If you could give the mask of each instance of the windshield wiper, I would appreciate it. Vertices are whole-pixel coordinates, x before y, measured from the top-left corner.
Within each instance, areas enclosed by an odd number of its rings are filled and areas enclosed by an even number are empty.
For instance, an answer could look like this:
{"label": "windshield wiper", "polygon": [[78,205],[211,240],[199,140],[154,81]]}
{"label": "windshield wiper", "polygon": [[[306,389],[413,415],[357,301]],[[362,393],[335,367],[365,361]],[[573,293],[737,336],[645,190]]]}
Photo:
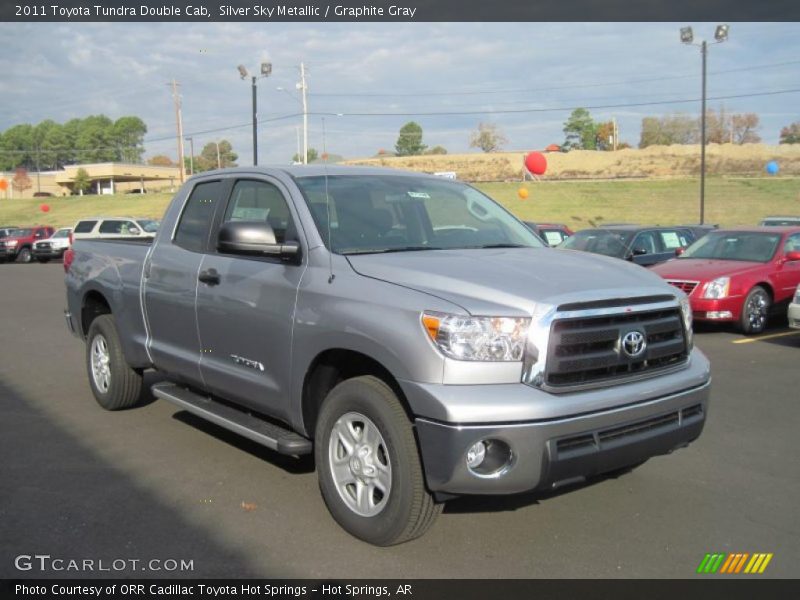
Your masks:
{"label": "windshield wiper", "polygon": [[468,249],[483,249],[506,248],[529,248],[534,247],[521,244],[505,243],[498,243],[494,244],[489,244],[478,246],[473,246],[465,247]]}
{"label": "windshield wiper", "polygon": [[400,247],[374,249],[359,249],[342,253],[345,255],[369,254],[386,253],[392,253],[413,251],[441,250],[445,248],[430,246],[406,246]]}

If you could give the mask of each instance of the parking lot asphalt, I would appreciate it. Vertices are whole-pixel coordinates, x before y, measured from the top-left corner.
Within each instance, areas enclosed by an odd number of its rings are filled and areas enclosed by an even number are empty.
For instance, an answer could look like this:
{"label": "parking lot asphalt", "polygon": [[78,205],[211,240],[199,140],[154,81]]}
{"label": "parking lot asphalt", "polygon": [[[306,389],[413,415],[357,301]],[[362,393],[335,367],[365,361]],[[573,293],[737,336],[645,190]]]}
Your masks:
{"label": "parking lot asphalt", "polygon": [[[778,322],[767,333],[773,336],[747,343],[731,329],[702,327],[695,342],[711,358],[714,380],[708,424],[699,441],[669,456],[655,458],[632,472],[551,494],[463,498],[449,503],[433,528],[421,539],[391,548],[374,548],[347,535],[329,516],[319,493],[312,462],[284,457],[204,422],[146,394],[144,407],[116,413],[101,411],[91,395],[84,366],[82,343],[67,332],[62,313],[65,299],[61,264],[0,265],[0,458],[0,576],[295,577],[332,578],[410,577],[431,578],[691,577],[708,552],[769,552],[775,555],[762,577],[797,577],[800,552],[800,471],[798,456],[800,334],[791,333]],[[106,565],[117,559],[193,560],[193,571],[145,571],[93,572],[16,570],[15,556],[47,554],[54,558],[103,560]]]}

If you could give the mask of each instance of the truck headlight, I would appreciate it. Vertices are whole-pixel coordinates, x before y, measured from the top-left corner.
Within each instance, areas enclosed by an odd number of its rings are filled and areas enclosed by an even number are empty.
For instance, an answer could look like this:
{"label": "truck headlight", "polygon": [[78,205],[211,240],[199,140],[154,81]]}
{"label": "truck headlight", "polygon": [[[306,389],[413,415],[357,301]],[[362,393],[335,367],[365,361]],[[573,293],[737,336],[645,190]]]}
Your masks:
{"label": "truck headlight", "polygon": [[686,338],[687,348],[690,353],[693,346],[693,318],[691,305],[688,297],[685,296],[680,299],[680,306]]}
{"label": "truck headlight", "polygon": [[454,315],[435,312],[423,312],[422,323],[431,339],[446,356],[453,359],[471,361],[522,361],[527,336],[531,318],[489,317],[477,317]]}
{"label": "truck headlight", "polygon": [[730,278],[726,276],[720,277],[706,284],[703,295],[703,298],[710,299],[716,299],[728,296],[730,285]]}
{"label": "truck headlight", "polygon": [[6,245],[10,247],[14,247],[18,245],[18,240],[8,240],[6,243]]}

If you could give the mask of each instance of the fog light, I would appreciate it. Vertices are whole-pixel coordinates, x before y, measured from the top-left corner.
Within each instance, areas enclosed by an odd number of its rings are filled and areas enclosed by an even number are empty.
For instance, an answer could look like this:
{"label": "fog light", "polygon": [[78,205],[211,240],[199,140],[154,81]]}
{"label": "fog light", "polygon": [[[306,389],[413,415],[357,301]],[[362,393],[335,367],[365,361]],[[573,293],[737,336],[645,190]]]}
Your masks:
{"label": "fog light", "polygon": [[483,463],[486,455],[486,444],[481,440],[469,448],[466,455],[467,466],[471,469],[475,469]]}
{"label": "fog light", "polygon": [[497,439],[484,439],[472,445],[466,453],[466,463],[471,474],[480,477],[494,478],[503,476],[511,468],[513,461],[513,455],[510,447],[507,443]]}
{"label": "fog light", "polygon": [[710,311],[705,315],[709,319],[728,319],[732,318],[732,311]]}

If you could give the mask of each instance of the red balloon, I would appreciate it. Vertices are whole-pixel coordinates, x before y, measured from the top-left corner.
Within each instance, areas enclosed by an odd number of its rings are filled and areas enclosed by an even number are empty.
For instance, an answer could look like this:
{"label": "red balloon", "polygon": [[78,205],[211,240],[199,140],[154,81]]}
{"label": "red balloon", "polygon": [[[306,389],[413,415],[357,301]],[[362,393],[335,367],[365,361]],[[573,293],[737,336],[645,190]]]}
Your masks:
{"label": "red balloon", "polygon": [[525,166],[529,172],[535,175],[542,175],[546,172],[547,166],[547,161],[544,155],[539,152],[530,152],[525,158]]}
{"label": "red balloon", "polygon": [[45,213],[49,212],[50,208],[50,206],[46,204],[42,204],[41,206],[40,204],[40,210]]}

